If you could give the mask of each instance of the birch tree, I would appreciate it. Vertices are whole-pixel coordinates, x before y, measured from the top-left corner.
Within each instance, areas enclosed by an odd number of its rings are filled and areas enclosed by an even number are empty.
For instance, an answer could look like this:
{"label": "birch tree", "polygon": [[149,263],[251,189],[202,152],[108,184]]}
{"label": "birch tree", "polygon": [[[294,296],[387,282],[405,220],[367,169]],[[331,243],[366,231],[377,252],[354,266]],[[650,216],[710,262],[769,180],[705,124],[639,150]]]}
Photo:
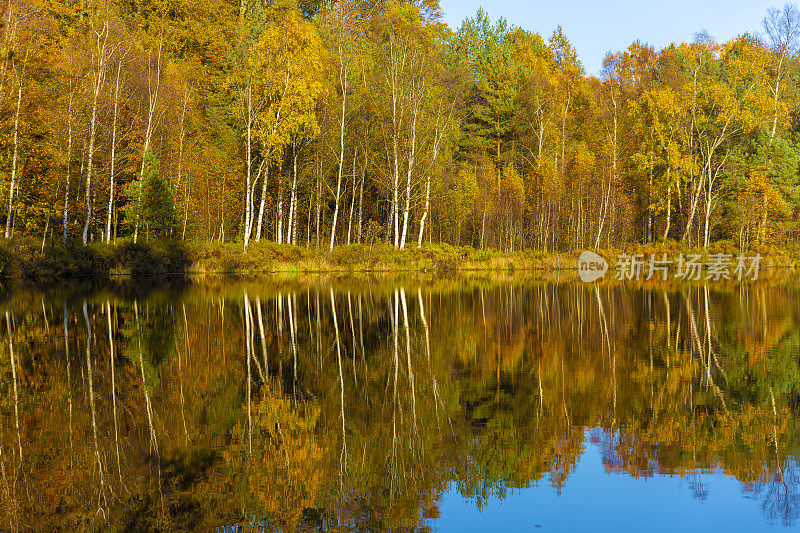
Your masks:
{"label": "birch tree", "polygon": [[[252,80],[253,99],[262,102],[257,111],[253,111],[255,126],[253,135],[258,141],[264,166],[260,204],[256,224],[256,241],[261,239],[266,196],[267,178],[269,165],[282,157],[285,148],[291,144],[293,138],[301,133],[307,137],[315,137],[319,131],[316,115],[317,101],[324,91],[323,76],[325,65],[321,38],[315,26],[302,17],[293,3],[284,1],[271,6],[268,18],[272,23],[267,26],[256,43],[250,59],[249,70],[259,73]],[[252,213],[246,223],[245,233],[249,232],[254,216],[252,206],[246,208]],[[280,230],[277,235],[282,239]]]}
{"label": "birch tree", "polygon": [[93,25],[91,29],[93,34],[92,61],[93,70],[92,75],[92,99],[90,119],[90,125],[86,182],[85,190],[86,196],[86,206],[87,210],[82,239],[84,245],[88,244],[90,227],[92,220],[92,182],[94,163],[93,159],[95,150],[97,123],[98,99],[105,79],[108,60],[113,50],[108,44],[109,30],[109,23],[106,19],[101,26]]}

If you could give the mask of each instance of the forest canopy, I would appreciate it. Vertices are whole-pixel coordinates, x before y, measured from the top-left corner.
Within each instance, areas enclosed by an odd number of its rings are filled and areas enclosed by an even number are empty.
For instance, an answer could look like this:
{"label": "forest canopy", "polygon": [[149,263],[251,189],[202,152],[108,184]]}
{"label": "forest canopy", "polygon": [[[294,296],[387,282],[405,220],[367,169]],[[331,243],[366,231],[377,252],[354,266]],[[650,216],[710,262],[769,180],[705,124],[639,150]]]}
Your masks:
{"label": "forest canopy", "polygon": [[6,238],[29,236],[56,242],[167,238],[248,244],[264,240],[316,247],[381,242],[400,248],[431,242],[505,250],[566,251],[581,248],[618,248],[629,244],[679,241],[698,247],[725,240],[740,248],[795,245],[800,237],[800,62],[800,13],[793,4],[767,11],[759,30],[722,43],[705,34],[658,50],[640,41],[605,58],[600,76],[588,75],[561,27],[548,36],[532,33],[504,19],[492,21],[482,9],[455,29],[444,24],[437,0],[266,1],[262,0],[8,0],[3,6],[0,29],[0,223]]}

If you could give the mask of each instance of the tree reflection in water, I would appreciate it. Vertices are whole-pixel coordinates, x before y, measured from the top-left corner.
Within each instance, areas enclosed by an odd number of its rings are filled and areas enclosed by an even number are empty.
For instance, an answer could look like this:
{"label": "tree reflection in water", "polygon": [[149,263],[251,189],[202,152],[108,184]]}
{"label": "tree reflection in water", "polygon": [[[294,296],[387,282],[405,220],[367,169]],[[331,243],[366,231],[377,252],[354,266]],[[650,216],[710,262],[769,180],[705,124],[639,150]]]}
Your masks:
{"label": "tree reflection in water", "polygon": [[426,528],[436,523],[443,494],[452,486],[479,507],[511,490],[546,482],[557,493],[567,486],[588,441],[597,446],[606,472],[641,478],[662,475],[685,477],[684,487],[699,501],[709,496],[704,474],[715,470],[740,481],[744,497],[760,501],[766,522],[793,526],[800,515],[797,414],[800,409],[800,308],[796,286],[630,287],[547,283],[382,283],[353,281],[328,284],[212,283],[148,291],[120,288],[39,295],[24,291],[6,294],[1,404],[0,457],[2,527],[11,530],[97,527],[186,530],[233,526],[285,530]]}

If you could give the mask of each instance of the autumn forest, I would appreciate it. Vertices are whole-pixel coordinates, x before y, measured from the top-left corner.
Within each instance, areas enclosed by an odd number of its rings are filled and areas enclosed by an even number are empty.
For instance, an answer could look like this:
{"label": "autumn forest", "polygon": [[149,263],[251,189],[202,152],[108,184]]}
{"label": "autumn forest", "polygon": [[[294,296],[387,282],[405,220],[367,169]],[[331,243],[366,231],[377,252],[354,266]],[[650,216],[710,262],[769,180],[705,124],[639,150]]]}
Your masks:
{"label": "autumn forest", "polygon": [[606,57],[600,75],[587,75],[565,32],[539,35],[478,12],[455,29],[444,24],[438,1],[341,0],[337,2],[189,0],[10,0],[3,6],[0,49],[0,221],[5,238],[28,238],[50,243],[133,242],[164,238],[238,244],[245,253],[252,242],[267,241],[328,249],[340,244],[385,243],[401,249],[429,242],[503,250],[559,251],[672,241],[699,247],[722,241],[737,247],[788,246],[799,241],[800,63],[797,59],[800,15],[792,4],[766,13],[762,25],[730,42],[717,42],[707,34],[657,50],[640,41]]}

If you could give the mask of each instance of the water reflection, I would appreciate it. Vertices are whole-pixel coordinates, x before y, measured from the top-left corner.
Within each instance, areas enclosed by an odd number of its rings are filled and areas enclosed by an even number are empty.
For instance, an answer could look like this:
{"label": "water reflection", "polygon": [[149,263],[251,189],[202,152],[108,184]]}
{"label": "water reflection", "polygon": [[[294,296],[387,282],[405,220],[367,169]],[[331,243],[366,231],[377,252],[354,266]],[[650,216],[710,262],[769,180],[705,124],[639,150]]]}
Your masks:
{"label": "water reflection", "polygon": [[800,477],[796,415],[800,407],[800,309],[796,287],[749,286],[635,289],[548,283],[507,284],[231,284],[164,287],[144,295],[99,289],[90,295],[17,293],[6,296],[4,308],[0,433],[0,527],[8,530],[101,527],[151,529],[425,529],[436,526],[443,497],[452,487],[478,509],[516,489],[547,484],[556,495],[567,487],[586,446],[598,447],[605,471],[639,479],[668,475],[685,480],[681,486],[699,501],[709,497],[704,473],[721,472],[740,483],[740,496],[760,502],[764,524],[794,525],[800,513]]}

